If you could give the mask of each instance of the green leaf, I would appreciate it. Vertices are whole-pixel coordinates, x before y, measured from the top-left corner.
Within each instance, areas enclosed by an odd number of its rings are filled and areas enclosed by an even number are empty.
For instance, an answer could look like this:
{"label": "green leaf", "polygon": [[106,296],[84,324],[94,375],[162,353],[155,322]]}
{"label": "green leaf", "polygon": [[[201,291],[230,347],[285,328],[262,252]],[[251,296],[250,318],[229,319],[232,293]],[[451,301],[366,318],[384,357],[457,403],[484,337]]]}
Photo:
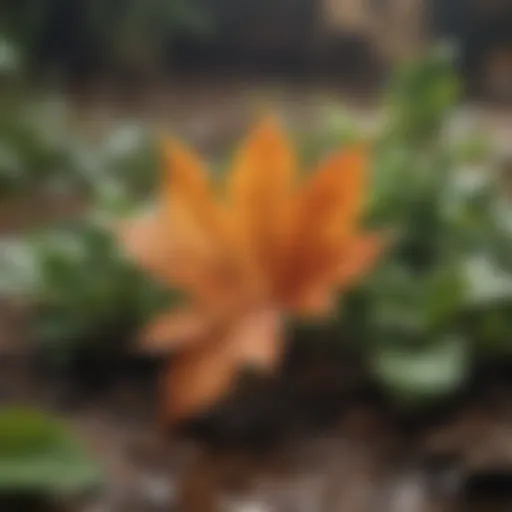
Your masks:
{"label": "green leaf", "polygon": [[491,147],[488,135],[483,133],[469,136],[458,144],[454,149],[457,160],[467,164],[478,164],[488,160],[491,153]]}
{"label": "green leaf", "polygon": [[427,281],[426,286],[426,303],[425,307],[427,314],[429,328],[441,328],[447,324],[457,313],[463,306],[465,290],[464,282],[460,274],[460,269],[452,265],[444,264],[439,267]]}
{"label": "green leaf", "polygon": [[37,411],[28,409],[11,408],[0,411],[0,492],[9,493],[26,493],[46,495],[79,493],[100,485],[102,481],[102,474],[98,467],[89,457],[82,446],[71,434],[61,421]]}
{"label": "green leaf", "polygon": [[15,245],[6,246],[4,258],[0,258],[0,267],[11,280],[0,280],[0,293],[9,296],[15,294],[28,300],[32,306],[30,312],[29,335],[31,340],[43,348],[43,354],[51,360],[68,361],[85,349],[96,355],[123,354],[130,337],[139,329],[159,310],[183,300],[178,294],[153,281],[124,256],[101,215],[92,215],[86,218],[35,233],[19,246]]}
{"label": "green leaf", "polygon": [[397,399],[407,402],[426,402],[450,394],[459,388],[465,381],[469,368],[469,361],[466,344],[460,338],[447,338],[438,340],[420,348],[416,347],[381,346],[372,357],[372,366],[374,374],[387,391]]}
{"label": "green leaf", "polygon": [[388,100],[387,104],[390,117],[388,128],[388,133],[393,139],[404,140],[416,144],[430,141],[440,134],[440,130],[457,99],[459,90],[458,80],[453,70],[453,55],[442,48],[434,48],[425,58],[408,62],[394,74],[387,94]]}
{"label": "green leaf", "polygon": [[512,300],[512,275],[504,270],[496,261],[484,254],[475,256],[468,258],[464,265],[467,291],[466,296],[466,306],[471,307],[482,307],[494,303],[508,301]]}
{"label": "green leaf", "polygon": [[22,57],[20,49],[14,42],[6,39],[0,34],[0,76],[11,76],[19,72],[22,64]]}

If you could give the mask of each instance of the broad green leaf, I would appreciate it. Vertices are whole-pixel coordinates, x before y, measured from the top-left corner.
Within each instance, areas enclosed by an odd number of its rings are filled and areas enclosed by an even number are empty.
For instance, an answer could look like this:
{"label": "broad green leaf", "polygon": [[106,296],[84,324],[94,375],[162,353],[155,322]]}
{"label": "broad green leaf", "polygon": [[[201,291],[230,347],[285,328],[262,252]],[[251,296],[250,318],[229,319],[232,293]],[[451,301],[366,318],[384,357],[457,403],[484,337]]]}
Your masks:
{"label": "broad green leaf", "polygon": [[[92,354],[122,353],[135,332],[143,326],[159,309],[181,300],[177,293],[170,292],[158,283],[153,282],[121,254],[112,234],[104,224],[101,216],[92,215],[87,218],[33,234],[20,247],[13,245],[5,255],[5,264],[0,257],[0,266],[12,279],[3,284],[5,294],[16,293],[33,305],[30,312],[29,334],[32,340],[43,347],[50,360],[66,361],[85,350]],[[28,256],[27,263],[18,254]]]}
{"label": "broad green leaf", "polygon": [[407,402],[421,402],[440,398],[453,392],[463,385],[468,374],[469,366],[469,360],[466,345],[462,339],[448,337],[443,339],[433,341],[429,344],[422,347],[384,346],[376,350],[372,357],[372,366],[375,376],[385,389],[398,399]]}
{"label": "broad green leaf", "polygon": [[465,284],[458,266],[450,265],[446,263],[440,265],[438,269],[427,281],[425,285],[426,290],[425,307],[428,319],[429,329],[447,327],[451,319],[463,308],[464,304]]}
{"label": "broad green leaf", "polygon": [[466,306],[471,307],[479,306],[483,307],[489,304],[504,301],[508,301],[512,300],[512,274],[507,272],[497,262],[487,255],[483,254],[468,258],[463,267],[466,281]]}
{"label": "broad green leaf", "polygon": [[8,40],[0,34],[0,76],[11,76],[15,74],[20,70],[22,63],[22,57],[20,49],[13,41]]}
{"label": "broad green leaf", "polygon": [[0,413],[0,492],[40,494],[45,495],[79,493],[98,486],[102,481],[102,473],[96,463],[89,457],[84,448],[61,421],[36,410],[16,408],[4,408]]}

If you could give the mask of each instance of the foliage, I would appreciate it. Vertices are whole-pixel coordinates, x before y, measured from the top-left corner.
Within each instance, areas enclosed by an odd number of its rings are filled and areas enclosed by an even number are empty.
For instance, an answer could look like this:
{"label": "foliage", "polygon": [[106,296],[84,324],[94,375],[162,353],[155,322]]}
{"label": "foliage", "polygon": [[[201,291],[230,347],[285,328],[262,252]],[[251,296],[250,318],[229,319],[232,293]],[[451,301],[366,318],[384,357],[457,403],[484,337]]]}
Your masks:
{"label": "foliage", "polygon": [[12,41],[0,35],[0,80],[17,75],[22,67],[22,59],[18,48]]}
{"label": "foliage", "polygon": [[5,94],[0,99],[0,195],[3,196],[21,193],[36,189],[48,188],[59,183],[69,184],[71,182],[80,183],[81,179],[74,150],[77,143],[67,127],[65,105],[51,100],[24,102],[11,94]]}
{"label": "foliage", "polygon": [[144,126],[130,123],[122,123],[110,130],[101,145],[93,150],[88,149],[89,155],[92,160],[88,174],[88,181],[96,198],[109,208],[129,209],[136,200],[144,199],[156,186],[157,171],[156,144]]}
{"label": "foliage", "polygon": [[414,406],[420,401],[429,401],[451,393],[467,381],[468,354],[462,340],[448,337],[440,337],[437,342],[421,348],[401,347],[384,347],[382,351],[377,348],[371,360],[371,368],[385,389],[406,405]]}
{"label": "foliage", "polygon": [[0,80],[5,79],[1,82],[0,97],[0,199],[12,196],[29,195],[33,193],[60,192],[93,195],[99,200],[132,200],[145,194],[153,188],[155,176],[154,144],[144,126],[133,123],[119,123],[111,127],[101,143],[96,144],[79,135],[80,126],[74,126],[68,103],[57,95],[49,94],[36,95],[25,90],[21,56],[17,46],[9,40],[0,38]]}
{"label": "foliage", "polygon": [[143,196],[153,189],[156,173],[154,144],[144,126],[130,123],[120,123],[109,130],[101,143],[94,143],[79,135],[77,126],[71,126],[68,104],[49,97],[27,101],[11,90],[4,90],[0,100],[0,198],[55,192],[94,197],[99,201],[116,202],[130,202]]}
{"label": "foliage", "polygon": [[56,364],[65,364],[82,351],[106,355],[123,351],[136,330],[144,323],[155,308],[167,303],[170,295],[144,277],[119,253],[112,233],[104,226],[101,218],[88,217],[70,224],[30,234],[23,241],[15,240],[5,243],[4,251],[3,274],[11,277],[2,283],[4,293],[9,294],[15,293],[31,300],[30,335],[45,351]]}
{"label": "foliage", "polygon": [[435,48],[422,59],[416,59],[408,62],[398,69],[392,77],[384,102],[389,121],[386,136],[394,139],[398,142],[422,145],[438,135],[440,129],[454,107],[460,90],[460,84],[456,75],[452,72],[454,56],[449,47],[440,46]]}
{"label": "foliage", "polygon": [[58,496],[73,494],[89,490],[101,484],[102,478],[101,472],[94,462],[88,457],[80,443],[74,438],[63,423],[56,419],[34,410],[15,408],[5,408],[0,411],[0,493],[19,494],[30,494]]}
{"label": "foliage", "polygon": [[334,105],[328,104],[320,114],[321,122],[314,132],[310,130],[297,134],[297,142],[300,148],[302,160],[309,165],[314,163],[321,155],[340,145],[347,145],[361,141],[365,139],[367,135],[363,127],[347,110],[338,108]]}
{"label": "foliage", "polygon": [[406,67],[393,78],[384,104],[385,124],[374,142],[373,193],[369,203],[368,221],[371,226],[386,226],[392,232],[392,242],[382,264],[360,289],[347,297],[344,306],[343,327],[361,344],[377,380],[398,400],[425,402],[456,391],[467,380],[474,358],[493,350],[498,357],[510,351],[510,293],[511,267],[508,261],[512,242],[509,229],[512,211],[500,193],[500,175],[485,146],[486,137],[469,132],[456,103],[457,80],[446,54],[434,52],[425,60]]}

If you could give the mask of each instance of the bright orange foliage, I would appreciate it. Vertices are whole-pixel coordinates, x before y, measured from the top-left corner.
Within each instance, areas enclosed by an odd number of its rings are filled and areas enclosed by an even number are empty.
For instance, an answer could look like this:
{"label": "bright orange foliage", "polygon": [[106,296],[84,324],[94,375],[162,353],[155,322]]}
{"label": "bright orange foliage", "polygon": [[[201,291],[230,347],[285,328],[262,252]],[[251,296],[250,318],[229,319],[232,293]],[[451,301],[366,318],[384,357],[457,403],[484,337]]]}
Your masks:
{"label": "bright orange foliage", "polygon": [[175,422],[205,409],[226,393],[240,369],[247,365],[255,365],[262,369],[272,369],[278,362],[282,351],[281,320],[285,314],[316,315],[330,313],[336,293],[350,285],[370,268],[379,255],[382,244],[378,234],[360,232],[359,227],[366,187],[366,153],[359,147],[333,154],[306,179],[298,180],[293,152],[286,137],[273,117],[267,117],[254,130],[235,158],[234,168],[227,178],[223,196],[215,197],[212,184],[202,162],[190,151],[176,141],[166,141],[164,145],[165,174],[160,196],[154,213],[127,222],[122,226],[121,239],[128,253],[151,274],[188,294],[190,304],[187,309],[166,313],[155,319],[143,334],[143,346],[150,350],[178,352],[164,380],[164,421]]}

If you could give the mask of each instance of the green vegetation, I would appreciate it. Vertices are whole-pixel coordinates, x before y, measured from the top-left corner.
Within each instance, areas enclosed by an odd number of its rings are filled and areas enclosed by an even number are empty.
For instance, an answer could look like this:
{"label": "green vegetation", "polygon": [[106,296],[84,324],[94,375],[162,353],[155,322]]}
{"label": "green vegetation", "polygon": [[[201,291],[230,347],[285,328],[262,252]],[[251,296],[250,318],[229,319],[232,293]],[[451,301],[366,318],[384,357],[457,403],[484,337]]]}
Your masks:
{"label": "green vegetation", "polygon": [[83,447],[68,430],[67,426],[57,419],[35,410],[16,408],[3,408],[0,412],[0,497],[6,494],[23,496],[60,497],[85,492],[98,487],[102,482],[102,472],[89,457]]}
{"label": "green vegetation", "polygon": [[389,231],[391,240],[384,259],[379,267],[363,286],[348,297],[343,309],[344,316],[343,327],[361,347],[376,379],[396,398],[409,403],[431,401],[460,389],[468,377],[475,362],[481,359],[483,352],[493,351],[498,358],[510,353],[509,336],[511,324],[506,320],[509,311],[511,268],[509,259],[511,239],[509,230],[512,210],[500,191],[500,176],[481,135],[454,127],[460,113],[457,107],[458,82],[447,54],[433,52],[424,62],[417,62],[398,73],[391,82],[383,112],[384,128],[376,140],[373,158],[373,194],[370,201],[368,223]]}
{"label": "green vegetation", "polygon": [[105,217],[96,214],[95,218],[88,218],[40,232],[31,234],[21,241],[5,241],[3,262],[6,279],[2,284],[4,294],[18,293],[30,299],[31,304],[30,329],[29,336],[38,346],[42,346],[49,361],[56,368],[63,368],[82,354],[95,354],[101,357],[118,354],[126,351],[126,345],[157,309],[172,299],[169,294],[135,268],[119,253],[111,232],[105,224]]}

